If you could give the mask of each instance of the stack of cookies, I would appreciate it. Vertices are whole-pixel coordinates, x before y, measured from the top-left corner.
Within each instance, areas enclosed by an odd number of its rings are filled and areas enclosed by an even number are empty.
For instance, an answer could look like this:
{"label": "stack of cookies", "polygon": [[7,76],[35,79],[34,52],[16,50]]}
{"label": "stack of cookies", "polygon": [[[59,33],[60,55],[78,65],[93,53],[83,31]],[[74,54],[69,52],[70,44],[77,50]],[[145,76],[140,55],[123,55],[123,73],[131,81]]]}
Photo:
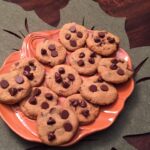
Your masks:
{"label": "stack of cookies", "polygon": [[[59,40],[45,40],[37,45],[35,52],[35,58],[26,58],[19,60],[12,65],[11,72],[0,75],[0,102],[7,104],[14,104],[19,103],[21,111],[29,118],[37,121],[37,129],[39,136],[44,143],[50,145],[60,145],[69,142],[77,132],[79,126],[90,124],[95,121],[100,112],[100,108],[113,103],[117,100],[118,93],[115,86],[118,84],[122,84],[131,78],[133,72],[128,67],[128,62],[111,56],[119,50],[119,38],[111,33],[103,30],[99,31],[97,30],[91,31],[82,26],[75,23],[68,23],[62,27],[59,33]],[[63,96],[64,101],[60,104],[60,100]],[[46,67],[50,67],[49,71],[46,71]]]}

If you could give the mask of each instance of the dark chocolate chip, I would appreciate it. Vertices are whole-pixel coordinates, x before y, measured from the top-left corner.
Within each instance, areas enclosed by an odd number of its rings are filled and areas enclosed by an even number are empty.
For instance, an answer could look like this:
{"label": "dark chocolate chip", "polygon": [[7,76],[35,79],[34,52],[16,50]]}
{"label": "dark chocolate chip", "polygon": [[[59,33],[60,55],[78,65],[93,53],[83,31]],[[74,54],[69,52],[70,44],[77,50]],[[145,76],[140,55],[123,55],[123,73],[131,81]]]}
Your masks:
{"label": "dark chocolate chip", "polygon": [[58,56],[58,52],[54,50],[52,51],[51,52],[51,56],[53,57],[57,57]]}
{"label": "dark chocolate chip", "polygon": [[83,110],[81,113],[83,116],[87,118],[89,115],[89,110]]}
{"label": "dark chocolate chip", "polygon": [[97,86],[95,85],[91,85],[89,88],[90,91],[92,92],[96,92],[97,90]]}
{"label": "dark chocolate chip", "polygon": [[79,58],[84,58],[85,57],[85,53],[83,52],[82,51],[79,55]]}
{"label": "dark chocolate chip", "polygon": [[105,36],[105,32],[99,32],[98,35],[100,38],[104,38]]}
{"label": "dark chocolate chip", "polygon": [[68,76],[68,78],[70,81],[74,81],[75,80],[75,76],[73,74],[69,73]]}
{"label": "dark chocolate chip", "polygon": [[121,76],[123,76],[125,74],[124,69],[123,71],[120,67],[117,71],[117,73]]}
{"label": "dark chocolate chip", "polygon": [[86,102],[82,100],[79,105],[83,108],[87,107],[87,103]]}
{"label": "dark chocolate chip", "polygon": [[19,84],[20,84],[24,83],[24,78],[21,76],[16,76],[15,81]]}
{"label": "dark chocolate chip", "polygon": [[46,93],[45,96],[46,99],[51,100],[53,99],[53,95],[50,93]]}
{"label": "dark chocolate chip", "polygon": [[18,91],[16,88],[10,88],[9,91],[10,95],[13,96],[17,95]]}
{"label": "dark chocolate chip", "polygon": [[65,123],[64,126],[65,131],[69,132],[72,131],[73,127],[72,127],[71,123]]}
{"label": "dark chocolate chip", "polygon": [[71,31],[69,32],[75,33],[76,31],[76,27],[75,26],[71,26],[69,30]]}
{"label": "dark chocolate chip", "polygon": [[0,84],[3,89],[6,89],[9,85],[8,81],[6,80],[2,80],[1,79]]}
{"label": "dark chocolate chip", "polygon": [[46,49],[41,49],[41,55],[46,55],[47,53]]}
{"label": "dark chocolate chip", "polygon": [[83,36],[82,32],[77,32],[77,36],[78,38],[82,38]]}
{"label": "dark chocolate chip", "polygon": [[35,88],[33,92],[33,96],[39,96],[41,94],[41,90],[39,88]]}
{"label": "dark chocolate chip", "polygon": [[69,83],[64,81],[62,84],[63,87],[65,88],[69,88],[70,84]]}
{"label": "dark chocolate chip", "polygon": [[49,108],[49,104],[47,102],[43,102],[41,105],[41,108],[44,109],[48,109]]}
{"label": "dark chocolate chip", "polygon": [[30,66],[25,66],[24,69],[24,71],[30,72],[31,70]]}
{"label": "dark chocolate chip", "polygon": [[67,119],[69,116],[69,112],[67,110],[63,110],[60,114],[61,118],[63,119]]}
{"label": "dark chocolate chip", "polygon": [[65,37],[66,40],[68,40],[72,37],[71,36],[70,34],[66,34]]}
{"label": "dark chocolate chip", "polygon": [[52,125],[56,123],[56,121],[51,117],[50,116],[47,122],[48,125]]}
{"label": "dark chocolate chip", "polygon": [[65,69],[62,67],[61,66],[58,70],[58,71],[60,74],[64,74],[65,73]]}
{"label": "dark chocolate chip", "polygon": [[96,57],[96,53],[94,52],[92,52],[90,56],[91,57]]}
{"label": "dark chocolate chip", "polygon": [[34,78],[34,77],[33,73],[28,73],[30,74],[26,77],[30,80],[33,80]]}
{"label": "dark chocolate chip", "polygon": [[35,97],[31,97],[29,100],[29,103],[33,105],[36,105],[37,103],[37,101]]}
{"label": "dark chocolate chip", "polygon": [[56,49],[55,45],[54,44],[50,44],[48,47],[49,50],[51,51],[55,51]]}
{"label": "dark chocolate chip", "polygon": [[75,99],[71,101],[71,105],[75,107],[77,107],[79,103],[79,101]]}
{"label": "dark chocolate chip", "polygon": [[70,40],[70,44],[72,47],[76,47],[77,46],[77,42],[74,40]]}
{"label": "dark chocolate chip", "polygon": [[95,59],[92,57],[91,58],[90,57],[88,61],[90,62],[88,63],[94,64],[95,63]]}
{"label": "dark chocolate chip", "polygon": [[34,66],[34,62],[32,61],[30,61],[29,64],[30,66]]}
{"label": "dark chocolate chip", "polygon": [[53,132],[49,132],[48,135],[48,140],[51,141],[55,140],[56,138],[55,134]]}
{"label": "dark chocolate chip", "polygon": [[55,74],[55,81],[58,83],[62,82],[62,80],[61,73],[60,75],[57,71]]}
{"label": "dark chocolate chip", "polygon": [[18,88],[19,89],[17,89],[19,93],[21,91],[25,89],[21,88]]}
{"label": "dark chocolate chip", "polygon": [[94,38],[95,43],[98,43],[102,41],[98,38]]}
{"label": "dark chocolate chip", "polygon": [[115,70],[119,67],[115,64],[113,62],[110,66],[110,69]]}
{"label": "dark chocolate chip", "polygon": [[118,60],[117,59],[113,59],[112,58],[111,63],[116,64],[118,63]]}
{"label": "dark chocolate chip", "polygon": [[97,81],[101,83],[102,81],[103,83],[103,80],[101,76],[99,76]]}
{"label": "dark chocolate chip", "polygon": [[84,66],[85,65],[83,60],[80,60],[77,62],[79,66]]}
{"label": "dark chocolate chip", "polygon": [[102,91],[108,91],[109,89],[107,85],[104,84],[103,83],[100,87]]}
{"label": "dark chocolate chip", "polygon": [[109,43],[115,43],[115,39],[111,37],[108,37],[107,39]]}

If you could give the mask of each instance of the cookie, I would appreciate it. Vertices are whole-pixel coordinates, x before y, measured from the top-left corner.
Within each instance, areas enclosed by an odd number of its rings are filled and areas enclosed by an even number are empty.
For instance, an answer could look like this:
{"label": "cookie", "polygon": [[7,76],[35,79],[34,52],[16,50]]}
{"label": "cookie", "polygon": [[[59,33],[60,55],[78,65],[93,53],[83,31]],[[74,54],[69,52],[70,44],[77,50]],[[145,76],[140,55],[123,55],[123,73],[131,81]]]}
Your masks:
{"label": "cookie", "polygon": [[50,71],[47,75],[46,82],[48,87],[53,91],[60,96],[67,96],[71,95],[75,93],[79,90],[81,83],[81,78],[75,69],[74,70],[71,66],[65,65],[58,65],[56,66],[50,70]]}
{"label": "cookie", "polygon": [[111,33],[104,30],[100,30],[102,31],[94,31],[91,33],[86,41],[87,45],[89,48],[90,49],[98,54],[102,55],[103,56],[108,56],[112,54],[118,50],[120,40],[119,39],[119,38]]}
{"label": "cookie", "polygon": [[13,104],[17,103],[30,94],[31,88],[31,87],[30,83],[26,77],[19,73],[21,72],[18,71],[14,71],[0,75],[0,102],[8,104]]}
{"label": "cookie", "polygon": [[45,76],[45,71],[43,67],[41,65],[36,59],[32,58],[23,58],[25,59],[21,59],[12,66],[12,70],[19,70],[22,74],[28,78],[32,86],[36,86],[40,85],[43,80]]}
{"label": "cookie", "polygon": [[77,70],[79,74],[86,75],[90,75],[94,74],[97,70],[98,64],[101,57],[94,52],[89,50],[88,48],[81,48],[77,50],[71,54],[69,58],[69,63],[70,61],[71,66]]}
{"label": "cookie", "polygon": [[126,82],[130,77],[131,79],[131,77],[133,73],[134,72],[129,69],[128,68],[128,62],[124,60],[122,60],[115,58],[104,58],[99,62],[98,71],[99,73],[104,80],[109,82],[112,83],[117,84]]}
{"label": "cookie", "polygon": [[71,140],[75,134],[78,128],[78,120],[75,114],[71,109],[59,106],[54,106],[56,107],[52,107],[48,112],[43,112],[38,115],[37,120],[37,129],[40,137],[43,142],[44,143],[48,145],[60,145],[65,143]]}
{"label": "cookie", "polygon": [[94,105],[88,102],[79,94],[74,94],[74,95],[67,97],[67,98],[64,102],[64,106],[72,108],[77,116],[80,124],[82,125],[86,125],[92,122],[96,119],[98,115],[100,110],[99,107],[100,106]]}
{"label": "cookie", "polygon": [[85,27],[75,23],[67,23],[69,24],[65,24],[61,29],[59,34],[59,38],[62,44],[70,51],[74,51],[79,48],[85,45],[86,40],[88,36],[88,32],[86,28]]}
{"label": "cookie", "polygon": [[43,64],[48,65],[46,66],[52,67],[56,65],[61,64],[64,62],[65,62],[66,52],[66,50],[63,45],[56,41],[52,40],[47,40],[43,42],[38,45],[36,49],[36,56],[37,60]]}
{"label": "cookie", "polygon": [[20,103],[20,107],[23,113],[28,117],[32,119],[36,119],[38,114],[40,111],[44,111],[50,108],[51,107],[55,106],[57,104],[58,96],[53,92],[49,89],[45,87],[34,87],[32,90],[30,97],[29,97]]}
{"label": "cookie", "polygon": [[97,76],[93,76],[93,77],[85,79],[85,80],[81,86],[80,93],[85,99],[94,104],[103,105],[107,105],[112,103],[116,100],[117,100],[118,93],[115,87],[112,85],[108,83],[103,80],[102,79],[99,75],[99,77]]}

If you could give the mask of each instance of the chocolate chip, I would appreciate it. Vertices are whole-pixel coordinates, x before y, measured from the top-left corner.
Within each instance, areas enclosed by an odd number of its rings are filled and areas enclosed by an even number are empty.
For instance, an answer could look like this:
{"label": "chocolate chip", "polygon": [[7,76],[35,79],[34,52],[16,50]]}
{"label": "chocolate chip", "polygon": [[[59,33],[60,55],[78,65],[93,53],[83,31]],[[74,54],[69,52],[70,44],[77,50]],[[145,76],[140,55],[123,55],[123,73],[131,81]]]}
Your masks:
{"label": "chocolate chip", "polygon": [[47,53],[46,49],[41,49],[41,55],[46,55]]}
{"label": "chocolate chip", "polygon": [[85,53],[83,52],[82,51],[79,55],[79,58],[84,58],[85,57]]}
{"label": "chocolate chip", "polygon": [[80,60],[77,62],[79,66],[84,66],[85,65],[83,60]]}
{"label": "chocolate chip", "polygon": [[113,62],[110,66],[110,69],[115,70],[119,67],[115,64]]}
{"label": "chocolate chip", "polygon": [[69,30],[71,31],[69,32],[75,33],[76,31],[76,27],[75,26],[71,26]]}
{"label": "chocolate chip", "polygon": [[108,91],[109,89],[107,85],[104,84],[103,83],[100,87],[102,91]]}
{"label": "chocolate chip", "polygon": [[95,85],[91,85],[89,88],[90,91],[92,92],[96,92],[97,90],[97,86]]}
{"label": "chocolate chip", "polygon": [[65,37],[66,40],[68,40],[72,37],[71,36],[70,34],[66,34]]}
{"label": "chocolate chip", "polygon": [[26,71],[30,72],[31,70],[30,66],[25,66],[24,69],[24,71]]}
{"label": "chocolate chip", "polygon": [[30,60],[29,65],[33,67],[34,66],[34,62],[32,60],[31,62]]}
{"label": "chocolate chip", "polygon": [[115,39],[111,37],[108,37],[107,39],[109,43],[115,43]]}
{"label": "chocolate chip", "polygon": [[46,93],[45,96],[46,99],[51,100],[53,99],[53,95],[50,93]]}
{"label": "chocolate chip", "polygon": [[123,76],[125,74],[124,69],[123,71],[120,67],[117,71],[117,73],[121,76]]}
{"label": "chocolate chip", "polygon": [[24,83],[24,78],[21,76],[16,76],[15,81],[19,84],[20,84]]}
{"label": "chocolate chip", "polygon": [[111,63],[116,64],[118,63],[118,60],[117,59],[113,59],[112,58]]}
{"label": "chocolate chip", "polygon": [[98,43],[102,41],[98,38],[94,38],[95,43]]}
{"label": "chocolate chip", "polygon": [[89,110],[83,110],[81,113],[83,116],[87,118],[89,115]]}
{"label": "chocolate chip", "polygon": [[101,83],[102,81],[103,83],[103,80],[101,76],[99,76],[97,81]]}
{"label": "chocolate chip", "polygon": [[19,89],[17,89],[19,93],[21,91],[25,89],[21,88],[18,88]]}
{"label": "chocolate chip", "polygon": [[54,44],[50,44],[48,47],[49,50],[51,51],[55,51],[56,49],[55,45]]}
{"label": "chocolate chip", "polygon": [[53,57],[57,57],[58,56],[58,52],[54,50],[55,51],[51,51],[51,56]]}
{"label": "chocolate chip", "polygon": [[58,83],[62,82],[62,78],[60,74],[57,72],[55,74],[55,81]]}
{"label": "chocolate chip", "polygon": [[33,73],[28,73],[30,74],[26,77],[30,80],[33,80],[34,78],[34,77]]}
{"label": "chocolate chip", "polygon": [[75,107],[77,107],[79,103],[79,101],[75,99],[71,101],[71,105]]}
{"label": "chocolate chip", "polygon": [[52,125],[56,123],[56,121],[51,117],[50,116],[47,122],[48,125]]}
{"label": "chocolate chip", "polygon": [[33,92],[33,96],[39,96],[41,94],[41,90],[39,88],[35,88]]}
{"label": "chocolate chip", "polygon": [[63,119],[67,119],[69,116],[69,112],[67,110],[63,110],[60,114],[61,118]]}
{"label": "chocolate chip", "polygon": [[87,103],[86,102],[82,100],[79,105],[83,108],[87,107]]}
{"label": "chocolate chip", "polygon": [[72,131],[73,128],[71,124],[69,123],[65,123],[64,126],[65,131],[69,132]]}
{"label": "chocolate chip", "polygon": [[31,97],[29,100],[29,103],[33,105],[36,105],[37,103],[37,101],[35,97]]}
{"label": "chocolate chip", "polygon": [[56,137],[54,133],[53,132],[49,132],[48,135],[48,140],[50,141],[54,141],[52,140],[56,139]]}
{"label": "chocolate chip", "polygon": [[67,88],[71,85],[69,83],[64,81],[62,84],[62,86],[65,88]]}
{"label": "chocolate chip", "polygon": [[6,89],[9,85],[8,81],[6,80],[2,80],[1,79],[0,84],[3,89]]}
{"label": "chocolate chip", "polygon": [[58,71],[60,74],[64,74],[65,73],[65,69],[62,67],[61,66],[58,70]]}
{"label": "chocolate chip", "polygon": [[99,32],[98,35],[100,38],[104,38],[105,36],[105,32]]}
{"label": "chocolate chip", "polygon": [[68,74],[68,78],[70,81],[74,81],[75,80],[75,76],[72,74]]}
{"label": "chocolate chip", "polygon": [[89,63],[94,64],[95,62],[94,58],[90,57],[92,58],[89,58],[88,62],[89,60]]}
{"label": "chocolate chip", "polygon": [[70,40],[70,44],[72,47],[76,47],[77,46],[77,42],[74,40]]}
{"label": "chocolate chip", "polygon": [[77,36],[78,38],[82,38],[83,36],[82,32],[77,32]]}
{"label": "chocolate chip", "polygon": [[41,105],[41,108],[44,109],[48,109],[49,108],[49,104],[47,102],[43,102]]}
{"label": "chocolate chip", "polygon": [[96,53],[94,52],[92,52],[90,56],[91,57],[96,57]]}
{"label": "chocolate chip", "polygon": [[16,88],[10,88],[9,91],[10,95],[13,96],[17,95],[18,91]]}

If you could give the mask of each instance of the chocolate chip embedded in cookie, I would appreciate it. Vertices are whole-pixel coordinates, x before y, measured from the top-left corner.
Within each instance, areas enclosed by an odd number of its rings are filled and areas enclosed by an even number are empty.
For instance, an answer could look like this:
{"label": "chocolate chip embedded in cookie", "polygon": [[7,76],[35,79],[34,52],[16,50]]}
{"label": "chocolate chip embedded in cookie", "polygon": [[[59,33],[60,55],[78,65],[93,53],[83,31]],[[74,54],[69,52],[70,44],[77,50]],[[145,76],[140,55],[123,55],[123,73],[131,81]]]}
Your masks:
{"label": "chocolate chip embedded in cookie", "polygon": [[90,75],[94,74],[97,70],[98,64],[101,58],[101,57],[94,52],[89,50],[88,48],[81,48],[72,53],[69,57],[69,61],[72,67],[76,69],[79,74],[86,75]]}
{"label": "chocolate chip embedded in cookie", "polygon": [[98,71],[99,73],[104,80],[110,82],[110,83],[119,84],[125,82],[130,78],[131,78],[131,77],[133,73],[130,68],[129,70],[128,67],[128,62],[124,60],[122,60],[115,58],[104,58],[99,62]]}
{"label": "chocolate chip embedded in cookie", "polygon": [[59,36],[61,42],[69,51],[73,51],[83,46],[84,46],[85,43],[88,36],[88,32],[86,28],[82,26],[75,23],[67,23],[69,24],[65,24],[60,31]]}
{"label": "chocolate chip embedded in cookie", "polygon": [[87,78],[83,83],[81,86],[80,93],[86,100],[94,104],[103,105],[107,105],[113,103],[116,99],[117,101],[118,93],[115,87],[112,85],[108,83],[101,79],[101,77],[96,76],[92,76],[94,77]]}
{"label": "chocolate chip embedded in cookie", "polygon": [[26,77],[19,73],[21,72],[18,71],[13,71],[9,73],[7,73],[0,75],[0,102],[8,104],[14,104],[19,102],[24,98],[29,95],[30,91],[31,91],[31,87],[30,83]]}
{"label": "chocolate chip embedded in cookie", "polygon": [[74,110],[76,115],[77,115],[79,122],[81,125],[85,125],[90,123],[94,121],[97,117],[99,113],[99,107],[88,102],[79,94],[76,94],[72,95],[68,97],[67,98],[64,103],[64,106],[72,108]]}
{"label": "chocolate chip embedded in cookie", "polygon": [[70,140],[72,139],[72,138],[75,134],[78,128],[78,121],[77,117],[73,111],[69,108],[58,106],[56,106],[49,109],[49,111],[43,112],[41,112],[38,116],[37,121],[37,125],[38,133],[40,137],[43,142],[44,143],[48,145],[60,145],[66,143]]}
{"label": "chocolate chip embedded in cookie", "polygon": [[33,87],[30,97],[27,97],[29,98],[23,100],[20,104],[20,107],[24,114],[28,117],[32,119],[36,119],[38,114],[40,111],[44,111],[50,108],[51,107],[55,106],[57,104],[58,96],[53,92],[49,89],[45,87],[35,87],[34,89]]}
{"label": "chocolate chip embedded in cookie", "polygon": [[49,88],[56,93],[61,96],[67,96],[71,95],[75,93],[79,90],[81,83],[81,78],[77,72],[70,66],[66,65],[58,65],[56,66],[50,70],[50,71],[47,75],[46,82]]}
{"label": "chocolate chip embedded in cookie", "polygon": [[56,65],[61,64],[64,62],[65,62],[66,56],[66,50],[62,44],[56,41],[52,40],[47,40],[39,44],[36,48],[36,57],[41,63],[50,67],[52,67]]}
{"label": "chocolate chip embedded in cookie", "polygon": [[108,56],[112,54],[118,50],[120,40],[119,39],[119,38],[111,33],[104,30],[100,30],[102,31],[94,31],[91,33],[86,41],[87,44],[89,48],[90,49],[98,54],[102,55],[103,56]]}

